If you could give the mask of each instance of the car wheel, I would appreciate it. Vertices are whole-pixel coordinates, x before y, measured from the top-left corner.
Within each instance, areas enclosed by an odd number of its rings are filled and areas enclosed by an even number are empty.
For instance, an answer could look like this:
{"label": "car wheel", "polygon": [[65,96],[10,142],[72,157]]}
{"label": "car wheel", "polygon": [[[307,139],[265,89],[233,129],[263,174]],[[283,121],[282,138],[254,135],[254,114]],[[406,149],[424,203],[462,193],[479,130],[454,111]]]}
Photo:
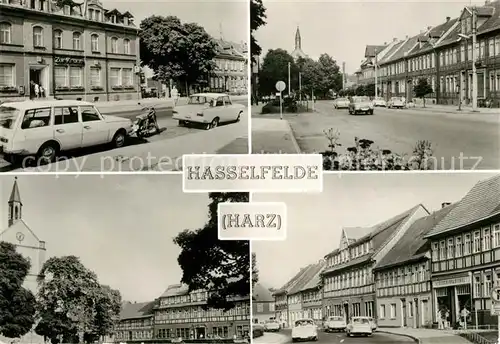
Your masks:
{"label": "car wheel", "polygon": [[178,126],[182,127],[185,126],[185,122],[180,120],[178,122]]}
{"label": "car wheel", "polygon": [[369,110],[369,115],[373,115],[374,113],[374,112],[372,109],[370,112]]}
{"label": "car wheel", "polygon": [[208,124],[207,123],[206,129],[209,130],[217,127],[219,123],[219,119],[217,117],[215,118]]}
{"label": "car wheel", "polygon": [[41,165],[50,163],[54,162],[56,158],[59,151],[59,147],[57,143],[53,142],[48,142],[41,146],[37,154],[37,162]]}
{"label": "car wheel", "polygon": [[317,336],[313,338],[313,341],[318,341],[318,337]]}
{"label": "car wheel", "polygon": [[347,337],[351,337],[351,334],[348,330],[346,333]]}
{"label": "car wheel", "polygon": [[112,144],[114,148],[120,148],[124,146],[125,142],[126,134],[124,130],[119,130],[119,131],[115,133],[114,138],[113,136]]}

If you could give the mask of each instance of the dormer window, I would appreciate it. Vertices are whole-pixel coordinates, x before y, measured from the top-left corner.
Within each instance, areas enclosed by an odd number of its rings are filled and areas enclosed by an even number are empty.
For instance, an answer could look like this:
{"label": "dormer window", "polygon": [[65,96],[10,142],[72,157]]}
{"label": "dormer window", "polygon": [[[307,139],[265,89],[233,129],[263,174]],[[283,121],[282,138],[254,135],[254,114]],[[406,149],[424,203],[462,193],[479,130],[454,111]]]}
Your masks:
{"label": "dormer window", "polygon": [[66,15],[70,15],[71,13],[71,7],[68,5],[64,5],[63,8],[63,14]]}
{"label": "dormer window", "polygon": [[116,23],[117,19],[116,15],[113,15],[110,17],[111,23]]}
{"label": "dormer window", "polygon": [[127,25],[128,27],[129,23],[129,18],[128,17],[124,17],[123,21],[124,25]]}

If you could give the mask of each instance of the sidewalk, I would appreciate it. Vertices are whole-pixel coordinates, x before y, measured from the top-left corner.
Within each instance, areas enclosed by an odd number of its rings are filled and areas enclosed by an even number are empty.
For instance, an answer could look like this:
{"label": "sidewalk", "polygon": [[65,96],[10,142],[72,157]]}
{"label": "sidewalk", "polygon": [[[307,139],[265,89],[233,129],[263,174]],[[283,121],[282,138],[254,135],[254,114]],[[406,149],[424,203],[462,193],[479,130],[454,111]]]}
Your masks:
{"label": "sidewalk", "polygon": [[388,333],[412,338],[420,344],[470,344],[471,342],[457,335],[451,331],[432,329],[425,329],[403,328],[379,328],[376,332],[384,333]]}
{"label": "sidewalk", "polygon": [[257,118],[253,117],[251,125],[252,129],[251,137],[252,147],[252,154],[259,154],[272,153],[279,154],[300,154],[301,151],[290,126],[287,120],[263,118]]}
{"label": "sidewalk", "polygon": [[265,332],[263,336],[253,339],[252,340],[252,344],[282,344],[287,342],[289,338],[285,335],[284,334],[276,333]]}
{"label": "sidewalk", "polygon": [[477,112],[473,112],[471,106],[462,106],[460,111],[458,111],[458,107],[455,105],[450,105],[430,104],[426,104],[425,108],[420,104],[413,107],[408,108],[410,109],[420,111],[428,111],[430,112],[434,111],[438,111],[446,113],[452,113],[461,114],[459,113],[468,114],[474,113],[489,114],[500,114],[500,109],[496,108],[477,108]]}

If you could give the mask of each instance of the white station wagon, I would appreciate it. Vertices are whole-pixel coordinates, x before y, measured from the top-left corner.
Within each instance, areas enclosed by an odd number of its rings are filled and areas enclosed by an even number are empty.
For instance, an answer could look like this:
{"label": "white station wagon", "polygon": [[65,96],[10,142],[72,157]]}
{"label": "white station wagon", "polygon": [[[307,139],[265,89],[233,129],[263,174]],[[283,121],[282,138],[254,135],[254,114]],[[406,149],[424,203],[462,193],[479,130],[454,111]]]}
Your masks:
{"label": "white station wagon", "polygon": [[75,149],[110,143],[115,147],[123,147],[126,138],[132,130],[132,121],[128,119],[114,116],[102,115],[93,103],[73,100],[45,100],[41,101],[29,101],[4,103],[0,107],[0,144],[4,157],[7,161],[14,162],[18,156],[28,156],[35,155],[44,162],[53,162],[60,151]]}
{"label": "white station wagon", "polygon": [[173,117],[177,121],[181,127],[189,124],[201,124],[208,130],[217,127],[219,123],[235,122],[240,120],[240,118],[244,111],[245,107],[240,104],[233,104],[229,96],[229,95],[221,93],[200,93],[189,96],[188,105],[177,107],[177,112]]}

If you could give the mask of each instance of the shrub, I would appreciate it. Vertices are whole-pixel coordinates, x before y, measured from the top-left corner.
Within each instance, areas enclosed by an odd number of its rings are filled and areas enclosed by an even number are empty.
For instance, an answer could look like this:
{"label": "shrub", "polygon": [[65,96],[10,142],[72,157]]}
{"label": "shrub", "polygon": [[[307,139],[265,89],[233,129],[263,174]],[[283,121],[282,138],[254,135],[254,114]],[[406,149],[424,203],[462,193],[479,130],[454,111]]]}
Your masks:
{"label": "shrub", "polygon": [[324,134],[329,143],[326,151],[321,152],[323,159],[323,169],[326,171],[371,171],[394,170],[429,170],[433,162],[432,155],[433,153],[431,143],[427,141],[418,141],[415,146],[411,157],[395,153],[387,149],[373,148],[374,142],[367,139],[360,139],[355,136],[354,146],[348,147],[344,153],[339,153],[338,150],[341,145],[339,142],[340,134],[338,130],[332,129],[324,130]]}
{"label": "shrub", "polygon": [[[283,98],[283,113],[289,113],[306,112],[310,111],[305,106],[298,104],[296,100],[292,98]],[[275,98],[277,99],[272,100],[262,107],[261,114],[280,113],[280,103],[279,98]]]}

